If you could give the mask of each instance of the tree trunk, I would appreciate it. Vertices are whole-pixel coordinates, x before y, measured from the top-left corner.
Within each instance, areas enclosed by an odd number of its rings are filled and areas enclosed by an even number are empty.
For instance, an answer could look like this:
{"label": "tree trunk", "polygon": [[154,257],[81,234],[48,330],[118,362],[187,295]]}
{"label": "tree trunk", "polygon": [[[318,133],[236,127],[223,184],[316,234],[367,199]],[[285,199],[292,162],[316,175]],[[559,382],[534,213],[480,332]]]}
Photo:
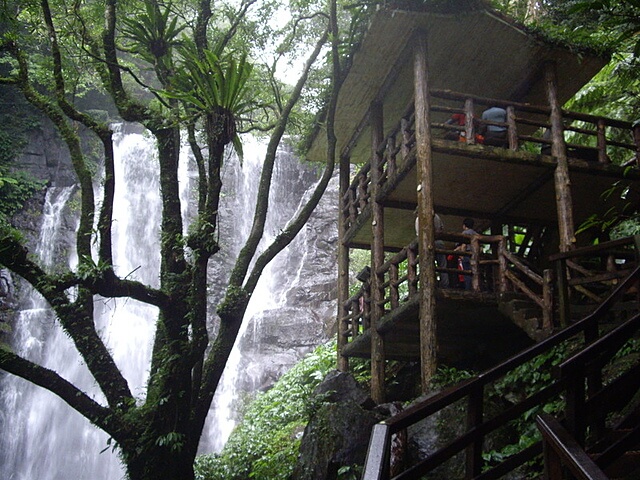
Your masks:
{"label": "tree trunk", "polygon": [[169,446],[155,446],[157,447],[143,452],[132,459],[126,462],[128,475],[130,480],[163,480],[167,479],[176,480],[193,480],[195,477],[193,466],[194,460],[194,456],[178,450],[174,450]]}

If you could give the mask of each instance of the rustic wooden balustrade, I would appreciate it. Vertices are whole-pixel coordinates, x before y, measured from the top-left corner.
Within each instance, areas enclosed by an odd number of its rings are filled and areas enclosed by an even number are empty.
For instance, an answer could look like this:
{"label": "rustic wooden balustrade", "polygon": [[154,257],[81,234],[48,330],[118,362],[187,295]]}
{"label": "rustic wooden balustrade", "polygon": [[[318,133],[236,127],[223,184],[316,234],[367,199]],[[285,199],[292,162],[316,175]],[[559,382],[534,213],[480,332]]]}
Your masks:
{"label": "rustic wooden balustrade", "polygon": [[[555,273],[558,303],[559,307],[559,325],[566,326],[570,321],[570,312],[569,307],[571,303],[579,303],[595,305],[599,305],[612,289],[617,286],[621,279],[627,277],[632,269],[636,266],[638,248],[640,244],[640,236],[634,236],[601,243],[601,244],[551,255],[549,260],[555,264]],[[639,286],[633,286],[636,292],[640,291]]]}
{"label": "rustic wooden balustrade", "polygon": [[[539,305],[543,313],[543,327],[551,331],[552,327],[553,295],[553,278],[552,271],[547,269],[542,276],[534,272],[519,258],[507,250],[505,237],[500,235],[468,235],[449,233],[440,233],[437,238],[460,244],[469,244],[471,249],[463,251],[436,248],[436,253],[440,254],[470,257],[471,270],[464,270],[441,267],[436,268],[436,272],[440,275],[452,274],[472,277],[472,287],[474,292],[480,292],[484,288],[496,293],[511,291],[522,292]],[[417,240],[414,241],[392,256],[379,268],[377,273],[383,280],[381,284],[380,306],[385,314],[398,308],[409,301],[417,294],[419,286],[418,249]],[[370,284],[367,280],[357,292],[343,303],[340,318],[345,343],[352,341],[370,327],[371,299]],[[482,277],[490,279],[492,283],[482,282]]]}
{"label": "rustic wooden balustrade", "polygon": [[[469,95],[445,90],[431,90],[432,104],[431,108],[432,116],[431,131],[434,138],[442,137],[448,132],[465,132],[465,143],[476,144],[476,133],[489,124],[507,127],[507,148],[513,151],[523,150],[538,154],[546,151],[552,141],[543,134],[550,126],[550,108]],[[640,165],[640,127],[635,127],[629,122],[562,110],[567,155],[574,160],[605,164],[615,158],[620,163]],[[412,100],[398,122],[386,135],[378,151],[381,157],[381,173],[379,177],[381,186],[394,182],[398,176],[408,172],[415,162],[415,121]],[[357,222],[358,217],[369,203],[371,192],[371,162],[367,161],[355,175],[342,200],[346,231]],[[503,123],[484,122],[478,113],[491,106],[503,107],[507,112],[507,121]],[[464,113],[467,120],[465,126],[450,125],[445,122],[453,113]],[[452,102],[462,107],[451,107]]]}

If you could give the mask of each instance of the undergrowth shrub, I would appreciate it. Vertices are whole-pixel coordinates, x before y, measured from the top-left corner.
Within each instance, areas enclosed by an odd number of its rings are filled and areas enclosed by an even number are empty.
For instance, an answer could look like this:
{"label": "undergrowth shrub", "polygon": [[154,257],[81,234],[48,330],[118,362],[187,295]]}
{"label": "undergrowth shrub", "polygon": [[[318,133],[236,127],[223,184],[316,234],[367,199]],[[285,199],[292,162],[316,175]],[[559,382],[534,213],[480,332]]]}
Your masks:
{"label": "undergrowth shrub", "polygon": [[257,394],[254,400],[247,404],[241,420],[232,433],[226,445],[219,454],[210,454],[199,456],[195,462],[196,480],[245,480],[249,479],[270,480],[281,480],[289,478],[295,466],[300,442],[305,427],[319,400],[312,398],[313,390],[335,366],[336,358],[336,342],[333,341],[318,347],[293,367],[278,380],[270,390]]}

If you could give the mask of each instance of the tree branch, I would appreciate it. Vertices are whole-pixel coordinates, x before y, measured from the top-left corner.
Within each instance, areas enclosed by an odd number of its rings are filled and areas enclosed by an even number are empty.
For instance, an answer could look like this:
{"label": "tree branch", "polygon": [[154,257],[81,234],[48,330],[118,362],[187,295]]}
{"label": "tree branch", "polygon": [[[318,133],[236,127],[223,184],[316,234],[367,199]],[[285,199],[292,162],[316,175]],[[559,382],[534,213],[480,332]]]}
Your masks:
{"label": "tree branch", "polygon": [[[98,227],[100,234],[99,256],[102,263],[112,265],[113,261],[112,255],[111,232],[113,205],[113,199],[115,188],[114,156],[113,152],[112,133],[108,125],[97,122],[90,116],[77,110],[66,98],[66,89],[62,69],[62,61],[57,38],[57,34],[53,21],[48,0],[40,0],[51,44],[51,52],[54,64],[53,72],[55,83],[55,89],[57,102],[63,112],[70,118],[83,124],[96,134],[103,144],[105,171],[103,182],[103,200],[98,223]],[[83,230],[82,235],[87,235]],[[85,186],[83,184],[83,196]],[[89,194],[93,195],[92,189]]]}
{"label": "tree branch", "polygon": [[120,425],[115,428],[116,418],[111,409],[100,405],[82,391],[53,371],[25,359],[3,348],[0,348],[0,369],[20,377],[53,393],[65,401],[68,405],[91,421],[96,426],[115,436],[118,431],[122,429]]}
{"label": "tree branch", "polygon": [[332,55],[333,67],[332,82],[333,86],[327,114],[327,135],[328,139],[327,154],[327,162],[322,177],[316,186],[313,193],[307,202],[299,211],[296,217],[275,239],[272,243],[257,259],[245,285],[245,289],[249,294],[253,292],[262,273],[267,264],[294,239],[297,234],[307,222],[324,193],[329,182],[332,177],[335,164],[335,154],[336,138],[334,128],[334,120],[338,94],[342,83],[343,77],[339,62],[338,41],[338,33],[335,2],[331,2],[330,28],[332,41]]}
{"label": "tree branch", "polygon": [[[306,83],[311,66],[315,62],[328,38],[328,31],[325,31],[316,44],[314,50],[309,57],[300,76],[271,136],[266,153],[257,194],[256,206],[252,229],[232,271],[228,285],[233,288],[241,287],[246,276],[249,266],[264,232],[265,221],[269,205],[269,194],[277,150],[285,130],[292,109],[300,98],[303,88]],[[256,275],[262,272],[254,270]]]}

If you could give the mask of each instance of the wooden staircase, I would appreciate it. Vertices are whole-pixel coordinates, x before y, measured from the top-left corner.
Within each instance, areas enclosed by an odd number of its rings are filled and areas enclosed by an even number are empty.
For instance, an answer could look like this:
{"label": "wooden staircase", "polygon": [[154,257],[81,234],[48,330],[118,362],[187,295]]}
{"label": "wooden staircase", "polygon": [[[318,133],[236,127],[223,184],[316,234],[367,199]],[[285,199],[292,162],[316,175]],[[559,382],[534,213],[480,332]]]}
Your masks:
{"label": "wooden staircase", "polygon": [[510,292],[499,295],[498,302],[498,308],[501,313],[508,318],[528,335],[532,339],[537,342],[541,341],[549,336],[549,332],[543,328],[542,312],[539,306],[533,301],[524,295],[516,293]]}
{"label": "wooden staircase", "polygon": [[[636,267],[592,313],[487,371],[433,396],[374,426],[363,476],[363,480],[410,479],[421,478],[451,459],[465,464],[465,479],[495,479],[503,477],[526,463],[543,456],[546,479],[564,479],[567,471],[571,471],[575,478],[596,480],[640,478],[639,448],[640,442],[640,363],[636,362],[618,370],[618,377],[611,377],[607,371],[613,359],[620,354],[628,340],[640,334],[640,315],[637,302],[634,315],[612,329],[610,324],[611,314],[625,299],[627,292],[640,281],[640,268]],[[466,427],[459,436],[426,457],[418,459],[392,458],[390,444],[395,435],[454,404],[465,405]],[[525,394],[510,406],[490,417],[485,408],[485,399],[489,386],[526,363],[548,354],[566,342],[578,347],[562,363],[553,368],[552,380],[534,392]],[[486,464],[482,457],[486,439],[494,432],[538,406],[546,405],[551,401],[564,401],[563,414],[556,418],[543,414],[536,419],[543,440],[527,447],[497,463]],[[515,300],[510,304],[505,300],[505,309],[510,307],[513,316],[528,309],[527,304],[518,304]],[[391,472],[390,464],[405,464],[404,470]],[[611,418],[624,418],[613,426]]]}

